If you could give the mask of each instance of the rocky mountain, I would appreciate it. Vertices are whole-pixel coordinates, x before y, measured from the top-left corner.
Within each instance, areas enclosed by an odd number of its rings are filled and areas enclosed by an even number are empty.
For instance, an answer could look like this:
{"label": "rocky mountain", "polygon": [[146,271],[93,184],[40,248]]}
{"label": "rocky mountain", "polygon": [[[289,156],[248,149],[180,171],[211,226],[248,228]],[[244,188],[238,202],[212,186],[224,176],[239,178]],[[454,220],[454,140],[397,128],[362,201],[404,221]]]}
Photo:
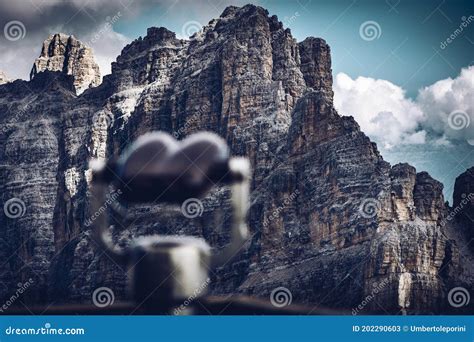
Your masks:
{"label": "rocky mountain", "polygon": [[92,50],[74,37],[60,33],[49,36],[44,42],[40,55],[35,61],[30,74],[31,80],[39,73],[47,70],[52,71],[59,71],[73,76],[73,82],[76,92],[80,94],[90,87],[96,86],[100,84],[101,80],[98,64],[95,62]]}
{"label": "rocky mountain", "polygon": [[9,80],[4,72],[0,70],[0,85],[3,84],[7,83]]}
{"label": "rocky mountain", "polygon": [[[113,290],[117,299],[126,299],[126,272],[94,248],[86,222],[92,215],[88,207],[89,159],[110,157],[118,154],[139,135],[154,130],[165,130],[180,139],[199,130],[212,130],[226,139],[234,155],[248,155],[253,167],[252,195],[249,220],[252,235],[245,252],[232,262],[212,273],[212,293],[217,294],[247,294],[268,299],[272,290],[282,285],[290,291],[294,302],[338,308],[355,309],[359,312],[414,313],[465,312],[473,307],[452,308],[448,296],[452,288],[463,287],[472,293],[474,281],[472,258],[472,210],[473,168],[457,178],[453,209],[443,199],[442,184],[407,164],[389,165],[352,117],[338,115],[333,105],[330,47],[321,38],[308,38],[299,44],[277,18],[260,7],[248,5],[243,7],[230,7],[188,40],[181,40],[165,28],[149,28],[146,36],[130,43],[112,65],[112,74],[105,76],[101,85],[85,90],[79,97],[75,91],[96,84],[98,73],[89,50],[72,37],[52,36],[45,42],[41,56],[36,62],[29,82],[18,80],[0,87],[0,189],[6,214],[0,217],[0,257],[4,262],[0,269],[0,296],[8,298],[19,283],[33,277],[36,285],[23,294],[23,303],[91,302],[92,291],[104,285]],[[113,235],[116,243],[126,246],[134,236],[149,234],[187,234],[205,237],[214,247],[223,246],[228,239],[229,213],[229,190],[217,188],[203,200],[204,213],[193,219],[185,218],[179,211],[158,205],[137,205],[128,207],[126,218],[121,218],[115,212]],[[458,209],[463,194],[470,197],[471,204]],[[14,198],[20,211],[7,210]]]}

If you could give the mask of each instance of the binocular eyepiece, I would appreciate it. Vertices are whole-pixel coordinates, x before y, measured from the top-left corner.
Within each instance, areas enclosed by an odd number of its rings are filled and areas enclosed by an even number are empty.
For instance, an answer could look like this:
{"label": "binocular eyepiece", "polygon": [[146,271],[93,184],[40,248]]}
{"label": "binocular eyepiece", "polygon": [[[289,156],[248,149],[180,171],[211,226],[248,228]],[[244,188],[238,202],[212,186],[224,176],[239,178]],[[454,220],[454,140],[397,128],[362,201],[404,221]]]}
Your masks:
{"label": "binocular eyepiece", "polygon": [[180,143],[171,136],[163,132],[145,134],[141,137],[118,159],[109,161],[101,168],[96,166],[93,174],[94,180],[112,184],[123,193],[123,199],[132,203],[157,202],[180,203],[188,198],[199,198],[215,185],[224,185],[243,181],[243,177],[249,177],[242,169],[231,165],[237,160],[229,157],[229,150],[223,139],[216,135],[208,132],[195,134]]}

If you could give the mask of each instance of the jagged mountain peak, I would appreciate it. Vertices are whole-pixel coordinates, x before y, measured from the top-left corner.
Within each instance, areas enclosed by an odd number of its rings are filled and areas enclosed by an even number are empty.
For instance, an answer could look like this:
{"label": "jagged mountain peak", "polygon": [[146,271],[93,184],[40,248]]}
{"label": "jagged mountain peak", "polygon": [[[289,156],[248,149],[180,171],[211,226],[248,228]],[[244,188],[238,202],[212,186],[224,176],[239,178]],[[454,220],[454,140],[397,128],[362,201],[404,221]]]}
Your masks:
{"label": "jagged mountain peak", "polygon": [[248,4],[240,7],[238,6],[233,6],[233,5],[226,7],[220,16],[220,18],[226,18],[235,17],[236,15],[243,14],[256,13],[261,14],[265,16],[268,16],[269,12],[264,8],[263,7],[252,4]]}
{"label": "jagged mountain peak", "polygon": [[[91,289],[101,286],[112,286],[118,298],[125,299],[125,275],[94,251],[85,222],[90,216],[87,193],[90,177],[89,158],[116,158],[136,136],[161,129],[181,139],[197,131],[210,130],[224,137],[234,155],[246,155],[252,162],[253,176],[249,226],[253,234],[249,249],[228,266],[218,270],[211,289],[215,293],[245,293],[264,297],[279,285],[290,288],[295,302],[316,303],[333,307],[354,307],[370,294],[376,284],[386,284],[367,309],[378,310],[381,303],[387,311],[397,313],[400,308],[414,312],[430,312],[444,309],[446,293],[450,285],[469,286],[471,278],[459,272],[458,246],[465,244],[464,238],[448,240],[445,233],[453,224],[440,225],[448,210],[442,196],[442,185],[426,174],[407,164],[390,165],[382,158],[375,145],[360,129],[353,117],[339,116],[332,103],[331,49],[323,39],[310,37],[298,43],[278,19],[261,7],[249,5],[241,7],[228,7],[219,18],[212,20],[197,34],[185,40],[163,27],[154,27],[125,47],[112,65],[112,72],[100,87],[93,88],[83,96],[76,97],[66,87],[73,77],[64,71],[35,73],[31,81],[0,87],[0,122],[7,128],[0,132],[0,188],[5,198],[21,198],[29,208],[19,221],[0,219],[0,241],[10,241],[13,252],[31,238],[39,249],[21,249],[0,272],[0,280],[10,289],[31,274],[42,274],[34,289],[28,292],[30,304],[48,300],[44,294],[66,302],[91,300]],[[203,200],[204,212],[198,221],[163,215],[159,210],[130,207],[127,212],[131,218],[124,228],[112,231],[116,241],[127,245],[130,236],[168,233],[205,236],[217,247],[228,241],[227,229],[216,229],[215,211],[230,209],[227,193],[219,188]],[[78,44],[74,38],[59,34],[46,40],[38,65],[45,69],[64,66],[67,46]],[[457,182],[459,199],[474,181],[468,174]],[[63,76],[55,85],[63,92],[50,91],[40,96],[58,73]],[[40,148],[24,137],[31,131],[47,146]],[[8,259],[10,250],[0,247],[0,258]],[[226,227],[230,215],[222,215]],[[10,293],[0,288],[0,297]],[[28,260],[28,267],[23,266],[22,260]]]}
{"label": "jagged mountain peak", "polygon": [[74,80],[73,84],[77,94],[83,93],[86,89],[99,85],[101,80],[99,67],[95,60],[92,49],[73,36],[62,33],[56,33],[50,35],[43,43],[41,53],[34,63],[29,77],[32,79],[39,73],[45,71],[57,71],[62,72],[68,75],[72,75]]}
{"label": "jagged mountain peak", "polygon": [[0,71],[0,85],[4,84],[9,82],[9,80],[6,74],[1,70]]}

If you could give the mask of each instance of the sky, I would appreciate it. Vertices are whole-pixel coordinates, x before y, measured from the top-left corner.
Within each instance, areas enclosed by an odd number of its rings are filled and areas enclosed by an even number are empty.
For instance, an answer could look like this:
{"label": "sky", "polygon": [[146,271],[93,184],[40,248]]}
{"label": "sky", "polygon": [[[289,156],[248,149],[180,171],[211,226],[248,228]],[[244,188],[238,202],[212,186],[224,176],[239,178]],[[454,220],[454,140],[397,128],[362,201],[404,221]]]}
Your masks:
{"label": "sky", "polygon": [[[309,36],[323,37],[331,47],[336,109],[343,115],[353,115],[365,133],[376,142],[385,159],[392,163],[407,161],[421,171],[425,170],[445,184],[445,196],[450,199],[455,177],[474,164],[474,1],[379,0],[375,1],[353,0],[310,0],[282,1],[262,0],[251,2],[267,9],[270,15],[276,15],[299,42]],[[39,54],[43,40],[50,34],[60,32],[72,34],[92,47],[103,75],[110,72],[110,64],[126,44],[145,34],[148,27],[163,26],[177,33],[179,37],[186,38],[216,17],[229,5],[242,6],[250,1],[205,0],[201,1],[159,0],[154,1],[138,0],[0,0],[0,24],[4,29],[0,37],[0,68],[8,77],[28,79],[33,61]]]}

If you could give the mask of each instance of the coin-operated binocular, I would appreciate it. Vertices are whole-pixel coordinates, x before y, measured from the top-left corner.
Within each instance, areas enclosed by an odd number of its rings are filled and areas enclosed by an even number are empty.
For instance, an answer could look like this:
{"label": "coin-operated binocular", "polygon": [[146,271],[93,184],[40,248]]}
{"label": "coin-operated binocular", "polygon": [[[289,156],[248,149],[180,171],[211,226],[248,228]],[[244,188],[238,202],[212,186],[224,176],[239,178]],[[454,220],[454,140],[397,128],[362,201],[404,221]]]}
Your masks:
{"label": "coin-operated binocular", "polygon": [[[99,247],[115,262],[127,267],[133,297],[137,305],[161,307],[169,311],[191,298],[205,294],[210,269],[224,265],[240,252],[248,236],[246,219],[249,202],[250,166],[247,159],[239,157],[230,157],[230,152],[224,140],[215,134],[207,132],[194,134],[180,143],[165,132],[153,132],[140,137],[115,161],[101,162],[97,161],[91,162],[92,174],[91,188],[92,194],[92,211],[96,216],[93,229],[93,237]],[[180,204],[190,198],[201,198],[215,185],[231,186],[232,193],[231,202],[232,210],[231,239],[229,244],[214,254],[206,241],[200,238],[188,236],[169,236],[155,235],[136,238],[127,248],[120,248],[113,243],[108,231],[109,227],[106,202],[108,193],[111,189],[120,190],[122,200],[128,203],[159,203]]]}

